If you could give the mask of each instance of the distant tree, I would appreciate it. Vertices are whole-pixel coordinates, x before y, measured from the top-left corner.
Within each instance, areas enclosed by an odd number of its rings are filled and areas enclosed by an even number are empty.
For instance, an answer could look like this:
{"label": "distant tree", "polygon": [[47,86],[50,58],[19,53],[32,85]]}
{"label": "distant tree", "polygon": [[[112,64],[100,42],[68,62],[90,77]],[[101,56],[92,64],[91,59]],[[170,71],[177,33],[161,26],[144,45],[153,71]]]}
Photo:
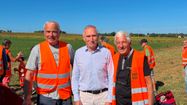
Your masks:
{"label": "distant tree", "polygon": [[111,36],[115,36],[116,32],[111,32]]}

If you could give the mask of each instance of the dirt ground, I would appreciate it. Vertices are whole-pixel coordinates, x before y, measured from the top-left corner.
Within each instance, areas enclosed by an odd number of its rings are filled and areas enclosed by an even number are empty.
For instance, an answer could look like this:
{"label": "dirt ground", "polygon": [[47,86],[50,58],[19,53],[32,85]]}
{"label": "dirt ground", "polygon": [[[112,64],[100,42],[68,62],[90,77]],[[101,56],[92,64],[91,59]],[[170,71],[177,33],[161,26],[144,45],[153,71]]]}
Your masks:
{"label": "dirt ground", "polygon": [[155,75],[156,81],[163,84],[158,88],[158,92],[163,92],[167,90],[171,90],[173,93],[177,103],[177,105],[187,105],[187,93],[185,93],[185,85],[183,73],[182,60],[181,56],[182,48],[183,47],[174,47],[170,48],[167,48],[155,50],[156,60]]}

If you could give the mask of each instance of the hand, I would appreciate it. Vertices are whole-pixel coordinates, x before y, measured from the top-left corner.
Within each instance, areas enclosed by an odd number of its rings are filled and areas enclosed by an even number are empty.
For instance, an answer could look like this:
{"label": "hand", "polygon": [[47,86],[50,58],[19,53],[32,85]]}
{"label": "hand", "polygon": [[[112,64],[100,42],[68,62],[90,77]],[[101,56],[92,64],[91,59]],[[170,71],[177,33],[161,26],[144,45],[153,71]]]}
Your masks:
{"label": "hand", "polygon": [[83,105],[81,101],[79,100],[80,101],[76,101],[75,100],[74,105]]}
{"label": "hand", "polygon": [[105,105],[112,105],[112,103],[110,102],[105,102]]}
{"label": "hand", "polygon": [[16,55],[19,57],[23,56],[23,53],[21,51]]}
{"label": "hand", "polygon": [[25,98],[22,105],[32,105],[31,97],[30,100],[28,97],[26,100]]}

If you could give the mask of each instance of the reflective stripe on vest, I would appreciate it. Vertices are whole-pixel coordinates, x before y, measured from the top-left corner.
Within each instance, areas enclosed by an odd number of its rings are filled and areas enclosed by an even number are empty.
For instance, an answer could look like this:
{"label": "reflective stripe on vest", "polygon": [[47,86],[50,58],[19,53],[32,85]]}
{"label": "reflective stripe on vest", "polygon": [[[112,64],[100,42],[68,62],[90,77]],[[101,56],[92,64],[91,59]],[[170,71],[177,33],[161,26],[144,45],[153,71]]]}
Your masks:
{"label": "reflective stripe on vest", "polygon": [[131,89],[132,94],[135,94],[144,92],[148,92],[147,87],[144,87],[140,88],[135,88]]}
{"label": "reflective stripe on vest", "polygon": [[[39,83],[36,85],[40,88],[45,89],[51,89],[55,88],[55,85],[48,85]],[[58,89],[60,89],[70,86],[70,82],[67,82],[67,83],[60,85],[58,85]]]}
{"label": "reflective stripe on vest", "polygon": [[148,104],[148,100],[142,100],[144,101],[140,101],[132,102],[132,105],[143,105]]}
{"label": "reflective stripe on vest", "polygon": [[[37,77],[41,78],[45,78],[52,79],[58,78],[63,79],[61,78],[66,78],[71,75],[69,74],[71,73],[59,74],[50,74],[38,73]],[[57,77],[57,75],[58,75],[58,76]]]}

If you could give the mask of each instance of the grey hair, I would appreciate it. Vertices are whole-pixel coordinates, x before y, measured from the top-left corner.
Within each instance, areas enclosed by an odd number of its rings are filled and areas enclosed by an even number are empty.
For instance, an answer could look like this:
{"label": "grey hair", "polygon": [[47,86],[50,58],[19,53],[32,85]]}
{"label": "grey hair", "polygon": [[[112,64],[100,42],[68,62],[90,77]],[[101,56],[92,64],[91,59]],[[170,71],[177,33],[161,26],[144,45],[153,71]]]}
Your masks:
{"label": "grey hair", "polygon": [[45,22],[45,23],[43,27],[44,31],[46,26],[46,25],[50,23],[52,23],[58,26],[57,27],[57,28],[60,32],[60,26],[58,22],[54,21],[49,21]]}
{"label": "grey hair", "polygon": [[84,28],[83,35],[84,35],[86,29],[90,28],[94,28],[96,31],[98,36],[98,32],[96,26],[92,25],[88,25]]}
{"label": "grey hair", "polygon": [[129,34],[127,32],[119,31],[115,34],[114,38],[114,42],[116,45],[116,38],[119,37],[125,36],[126,37],[128,42],[131,43],[131,39]]}

